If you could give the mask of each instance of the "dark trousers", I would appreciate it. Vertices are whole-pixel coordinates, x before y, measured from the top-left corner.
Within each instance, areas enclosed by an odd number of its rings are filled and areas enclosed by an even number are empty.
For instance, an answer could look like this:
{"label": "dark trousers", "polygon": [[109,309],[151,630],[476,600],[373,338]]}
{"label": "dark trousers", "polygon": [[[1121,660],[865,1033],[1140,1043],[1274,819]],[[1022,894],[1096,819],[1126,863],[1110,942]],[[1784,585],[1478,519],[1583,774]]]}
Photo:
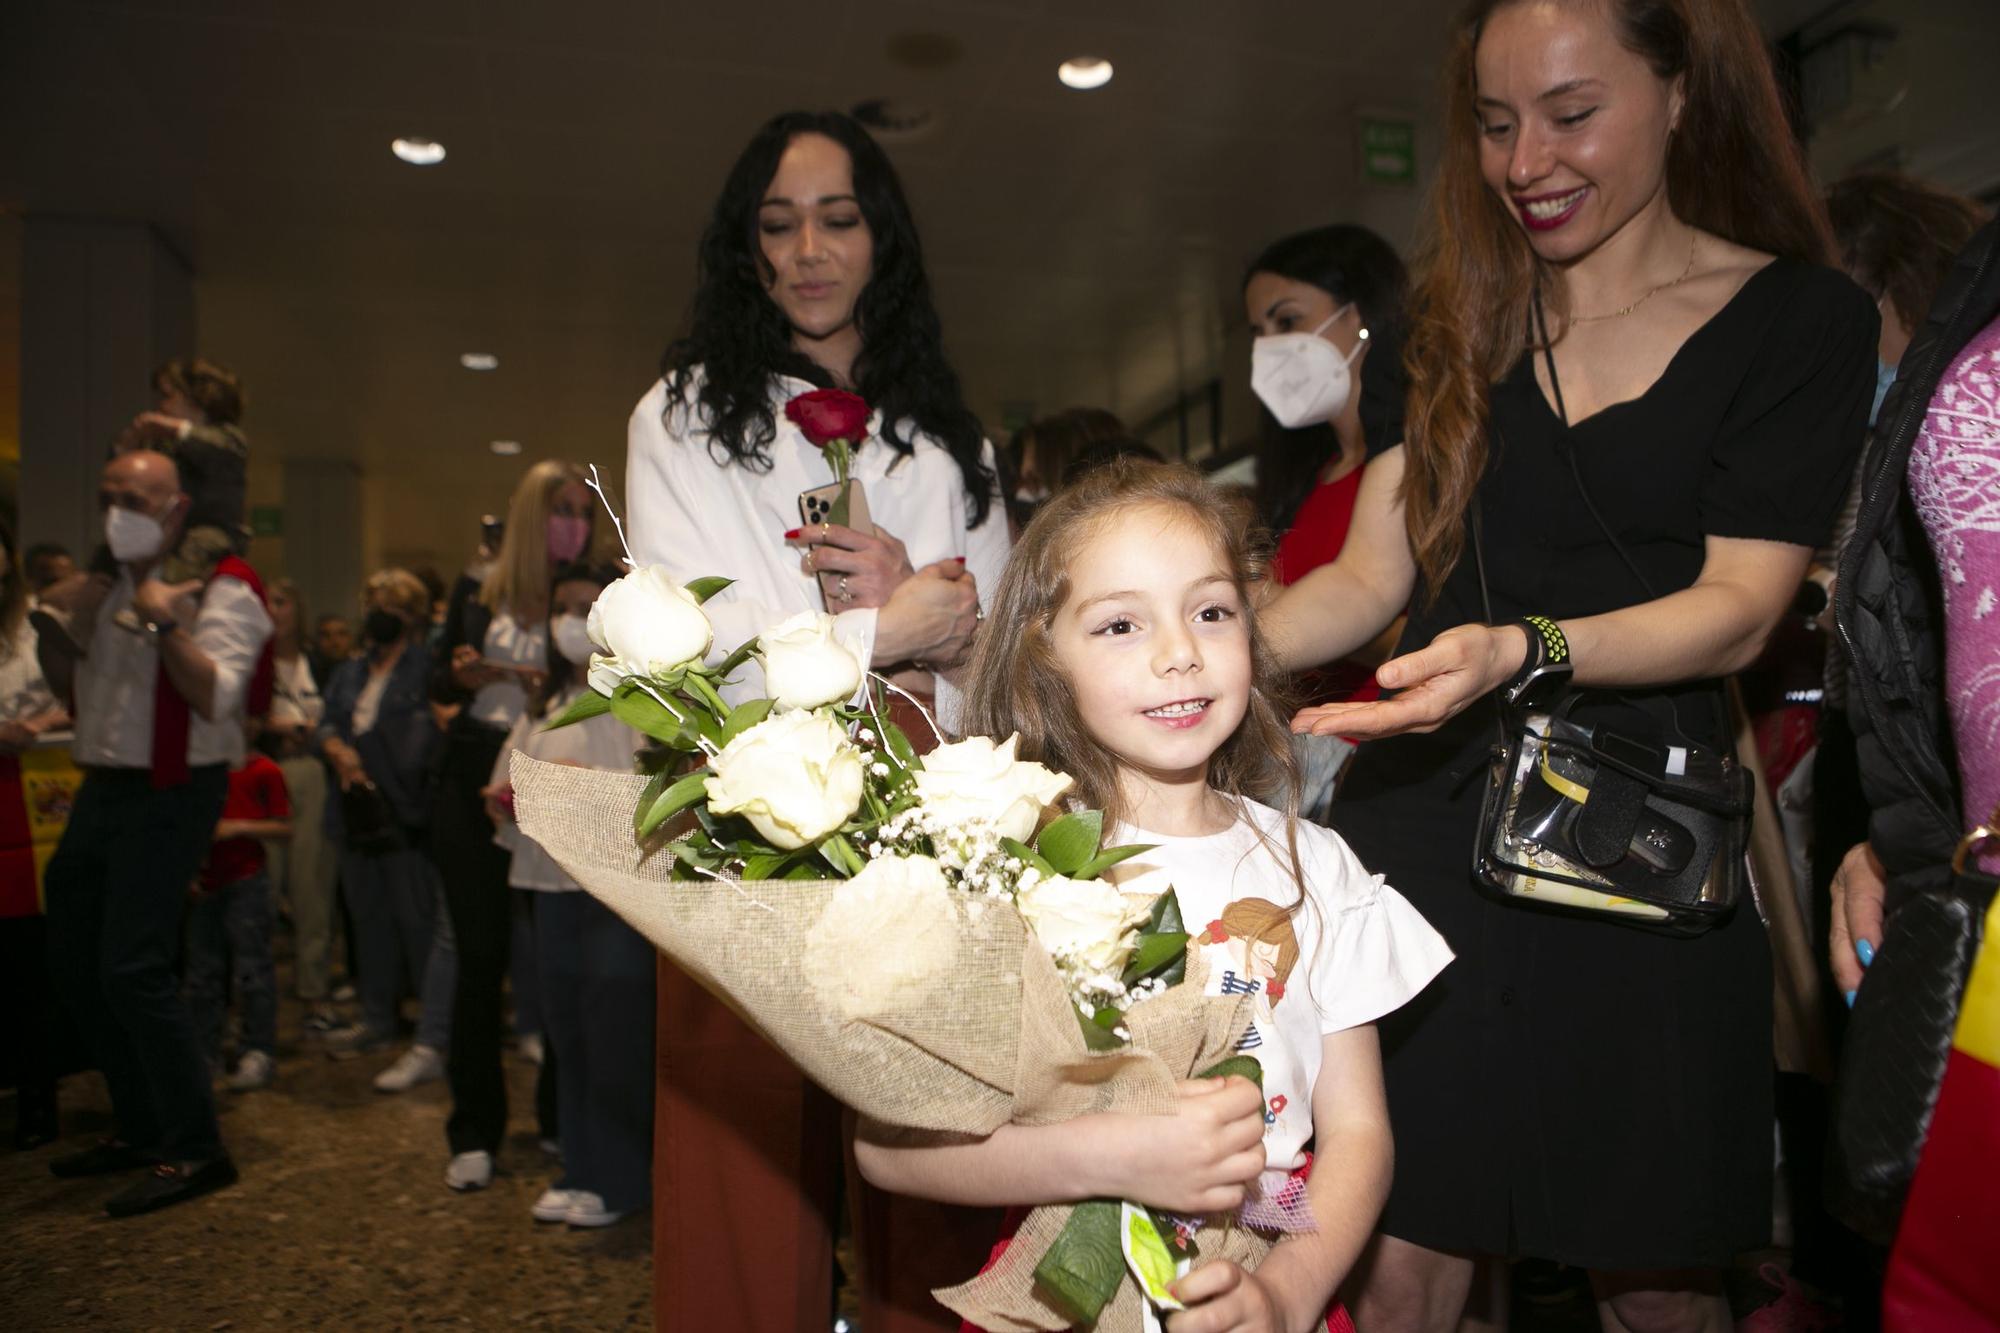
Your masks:
{"label": "dark trousers", "polygon": [[448,737],[433,822],[433,852],[444,884],[445,901],[457,942],[458,966],[447,1065],[453,1108],[446,1127],[451,1152],[486,1151],[498,1154],[506,1133],[507,1097],[501,1061],[503,998],[513,927],[513,896],[507,883],[510,855],[493,841],[495,831],[478,792],[488,783],[504,735],[460,719]]}
{"label": "dark trousers", "polygon": [[558,1188],[596,1192],[610,1211],[633,1212],[645,1207],[649,1198],[653,1124],[653,1083],[656,952],[651,944],[596,899],[581,891],[537,894],[534,934],[546,1036],[556,1059],[556,1082],[564,1170]]}
{"label": "dark trousers", "polygon": [[51,968],[58,991],[85,1035],[108,1084],[120,1140],[175,1162],[207,1161],[222,1152],[208,1068],[195,1035],[176,972],[184,906],[219,817],[228,784],[225,765],[196,767],[187,783],[156,792],[146,771],[93,771],[83,781],[60,845],[46,869],[45,884]]}
{"label": "dark trousers", "polygon": [[186,987],[192,1022],[206,1058],[220,1060],[226,1006],[232,980],[241,1024],[240,1052],[257,1051],[276,1056],[276,986],[271,941],[275,915],[269,874],[262,869],[245,878],[216,888],[197,899],[188,913]]}

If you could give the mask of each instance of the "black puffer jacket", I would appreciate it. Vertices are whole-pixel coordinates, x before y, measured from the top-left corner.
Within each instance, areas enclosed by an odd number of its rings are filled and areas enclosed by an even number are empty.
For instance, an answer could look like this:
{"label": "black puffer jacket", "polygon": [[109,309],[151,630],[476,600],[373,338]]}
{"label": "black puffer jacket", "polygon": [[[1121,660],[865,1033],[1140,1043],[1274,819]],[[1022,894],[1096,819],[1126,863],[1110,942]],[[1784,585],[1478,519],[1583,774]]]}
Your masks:
{"label": "black puffer jacket", "polygon": [[1831,1209],[1857,1231],[1884,1245],[1892,1239],[1929,1125],[1969,965],[1978,947],[1990,888],[1953,875],[1949,865],[1961,834],[1961,788],[1943,691],[1944,629],[1936,561],[1915,515],[1905,481],[1910,453],[1941,377],[1973,336],[2000,314],[2000,223],[1988,223],[1962,254],[1905,354],[1864,463],[1864,493],[1855,533],[1840,561],[1835,615],[1851,669],[1850,703],[1864,788],[1871,808],[1868,836],[1887,873],[1886,927],[1848,1027],[1835,1089],[1825,1194]]}
{"label": "black puffer jacket", "polygon": [[1910,501],[1904,481],[1912,448],[1941,377],[1971,338],[2000,313],[2000,220],[1982,227],[1958,260],[1902,360],[1900,373],[1884,402],[1878,429],[1864,462],[1864,494],[1853,538],[1841,558],[1836,593],[1836,620],[1853,671],[1853,708],[1863,783],[1872,811],[1868,835],[1888,874],[1890,911],[1912,894],[1939,887],[1949,879],[1949,862],[1961,832],[1960,786],[1944,700],[1942,608],[1935,562]]}

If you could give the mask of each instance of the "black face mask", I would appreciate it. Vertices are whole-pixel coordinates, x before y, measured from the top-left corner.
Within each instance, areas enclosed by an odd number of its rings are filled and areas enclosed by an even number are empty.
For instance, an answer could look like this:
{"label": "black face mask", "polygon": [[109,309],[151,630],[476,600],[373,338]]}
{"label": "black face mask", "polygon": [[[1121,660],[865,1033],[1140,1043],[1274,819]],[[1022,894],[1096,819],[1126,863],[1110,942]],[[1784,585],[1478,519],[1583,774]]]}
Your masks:
{"label": "black face mask", "polygon": [[405,624],[399,616],[385,609],[378,608],[370,611],[364,620],[363,631],[368,640],[374,644],[386,646],[399,640],[405,632]]}

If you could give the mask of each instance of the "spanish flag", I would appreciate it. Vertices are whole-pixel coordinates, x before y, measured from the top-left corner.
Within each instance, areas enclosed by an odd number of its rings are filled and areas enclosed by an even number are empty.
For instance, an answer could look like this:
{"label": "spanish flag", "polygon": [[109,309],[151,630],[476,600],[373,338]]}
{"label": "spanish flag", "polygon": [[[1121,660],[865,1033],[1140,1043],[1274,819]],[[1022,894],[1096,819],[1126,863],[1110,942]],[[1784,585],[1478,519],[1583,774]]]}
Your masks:
{"label": "spanish flag", "polygon": [[1964,994],[1952,1049],[1929,1131],[1893,1249],[1883,1295],[1884,1326],[1899,1333],[1952,1333],[2000,1330],[2000,896],[1987,913],[1983,941]]}

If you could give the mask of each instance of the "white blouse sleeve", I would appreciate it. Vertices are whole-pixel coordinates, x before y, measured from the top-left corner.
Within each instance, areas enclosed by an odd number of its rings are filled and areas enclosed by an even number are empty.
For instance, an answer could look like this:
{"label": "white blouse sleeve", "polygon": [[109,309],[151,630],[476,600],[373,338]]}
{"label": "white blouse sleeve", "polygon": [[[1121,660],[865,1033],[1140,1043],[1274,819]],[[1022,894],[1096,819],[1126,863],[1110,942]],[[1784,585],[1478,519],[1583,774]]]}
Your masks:
{"label": "white blouse sleeve", "polygon": [[1313,897],[1326,921],[1311,987],[1323,1034],[1331,1034],[1374,1021],[1406,1004],[1439,974],[1454,956],[1444,939],[1402,895],[1384,882],[1383,876],[1368,873],[1344,842],[1329,831],[1319,830],[1325,836],[1321,855],[1316,857]]}
{"label": "white blouse sleeve", "polygon": [[[1005,505],[998,489],[996,460],[991,441],[982,441],[981,464],[996,478],[985,521],[963,533],[966,569],[976,582],[978,602],[982,612],[990,607],[1011,552],[1011,540]],[[962,691],[941,671],[935,678],[936,703],[940,724],[949,734],[958,735],[963,711]],[[954,494],[954,503],[965,506],[966,498],[961,491]]]}

